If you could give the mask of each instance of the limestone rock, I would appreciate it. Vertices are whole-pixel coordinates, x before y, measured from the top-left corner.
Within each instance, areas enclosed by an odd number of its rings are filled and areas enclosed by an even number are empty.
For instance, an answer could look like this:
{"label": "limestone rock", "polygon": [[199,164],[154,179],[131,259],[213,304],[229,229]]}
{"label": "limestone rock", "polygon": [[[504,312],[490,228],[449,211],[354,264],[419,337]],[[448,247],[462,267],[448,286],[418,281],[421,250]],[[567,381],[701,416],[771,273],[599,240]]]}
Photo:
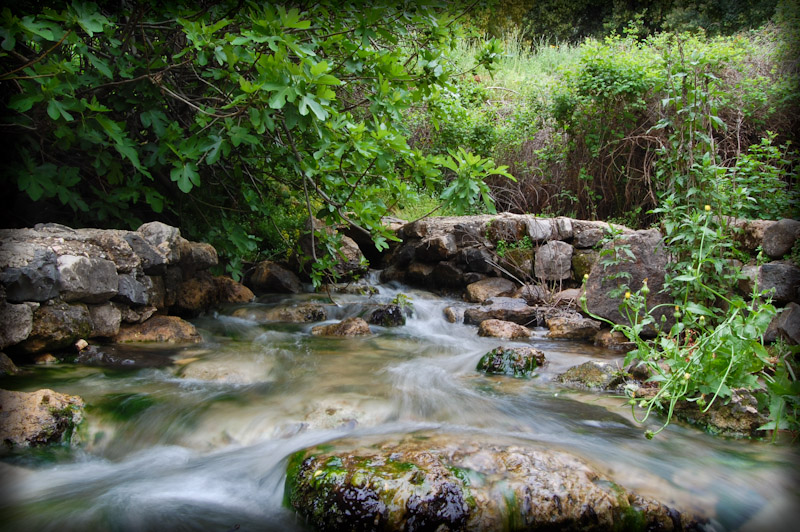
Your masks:
{"label": "limestone rock", "polygon": [[91,318],[85,303],[71,304],[60,302],[41,306],[34,312],[31,331],[27,339],[17,345],[23,351],[29,353],[37,353],[48,350],[57,350],[71,346],[78,338],[90,337],[92,328]]}
{"label": "limestone rock", "polygon": [[592,361],[588,361],[580,365],[572,367],[557,377],[557,381],[581,388],[605,390],[614,390],[624,385],[625,380],[624,373],[617,366],[608,363]]}
{"label": "limestone rock", "polygon": [[592,268],[598,261],[600,256],[598,251],[587,249],[574,249],[572,257],[572,261],[573,279],[580,283],[583,282],[584,276],[585,275],[590,273]]}
{"label": "limestone rock", "polygon": [[488,337],[494,337],[506,339],[528,338],[532,335],[532,331],[528,327],[511,322],[493,319],[488,319],[480,323],[478,332],[479,336]]}
{"label": "limestone rock", "polygon": [[759,291],[772,290],[772,300],[777,303],[800,302],[800,268],[787,261],[775,261],[758,266],[746,266],[741,270],[745,277],[739,281],[739,290],[746,295],[751,295],[756,281],[758,282],[757,287]]}
{"label": "limestone rock", "polygon": [[764,230],[762,247],[765,254],[773,259],[780,259],[790,252],[793,246],[800,236],[800,221],[791,219],[781,219]]}
{"label": "limestone rock", "polygon": [[176,316],[156,315],[139,324],[127,324],[120,327],[120,331],[113,339],[116,343],[139,342],[191,343],[197,343],[201,341],[201,336],[192,324]]}
{"label": "limestone rock", "polygon": [[51,250],[29,243],[3,242],[0,255],[0,281],[5,287],[7,301],[16,303],[28,301],[41,302],[54,298],[58,295],[58,284],[59,278],[56,254]]}
{"label": "limestone rock", "polygon": [[178,291],[176,303],[174,307],[178,314],[190,316],[195,316],[217,304],[219,300],[216,282],[210,273],[204,271],[197,273],[194,277],[184,280]]}
{"label": "limestone rock", "polygon": [[34,312],[38,307],[39,303],[30,303],[12,304],[4,301],[0,301],[0,323],[2,323],[2,327],[0,327],[0,349],[16,344],[26,339],[29,335],[32,329]]}
{"label": "limestone rock", "polygon": [[595,531],[618,530],[700,530],[695,519],[661,503],[627,491],[574,455],[529,443],[498,443],[491,436],[416,432],[410,435],[386,436],[326,442],[325,446],[302,450],[289,457],[285,488],[286,501],[317,531],[356,530],[411,531],[571,530]]}
{"label": "limestone rock", "polygon": [[535,325],[542,322],[542,310],[537,307],[530,307],[522,298],[494,297],[484,302],[483,305],[466,309],[464,313],[464,323],[467,324],[477,325],[487,319],[497,319],[514,322],[523,325]]}
{"label": "limestone rock", "polygon": [[146,305],[150,304],[151,295],[153,294],[153,285],[152,278],[148,276],[134,272],[129,274],[122,274],[118,276],[118,290],[114,300],[121,303],[129,305]]}
{"label": "limestone rock", "polygon": [[620,299],[610,297],[609,293],[616,288],[619,280],[614,278],[615,275],[626,274],[631,277],[625,282],[634,291],[640,289],[643,281],[647,279],[650,292],[648,299],[648,307],[652,309],[658,307],[654,312],[655,321],[660,322],[662,316],[666,316],[667,330],[674,321],[671,304],[673,299],[666,294],[660,293],[663,287],[668,257],[661,234],[655,228],[627,233],[615,243],[613,242],[606,244],[603,249],[609,249],[613,246],[626,245],[635,258],[630,261],[624,261],[619,264],[593,268],[586,284],[587,307],[591,313],[616,323],[627,323],[627,319],[620,314],[619,309]]}
{"label": "limestone rock", "polygon": [[593,341],[594,345],[617,351],[627,352],[636,348],[636,344],[634,342],[630,342],[624,334],[620,331],[600,330],[594,337]]}
{"label": "limestone rock", "polygon": [[458,249],[456,243],[454,235],[449,233],[431,237],[424,239],[416,249],[416,258],[425,262],[436,262],[446,260],[455,255]]}
{"label": "limestone rock", "polygon": [[61,255],[57,260],[59,275],[59,290],[64,301],[82,301],[88,303],[99,303],[107,300],[117,294],[118,288],[118,277],[115,264],[108,260],[97,258],[89,258],[81,256],[67,255]]}
{"label": "limestone rock", "polygon": [[181,257],[180,255],[181,249],[180,244],[181,238],[179,229],[160,222],[150,222],[142,225],[136,230],[144,239],[151,246],[155,249],[157,253],[164,257],[164,262],[166,265],[179,263]]}
{"label": "limestone rock", "polygon": [[405,275],[407,282],[414,285],[424,287],[434,287],[433,275],[435,267],[431,264],[414,261],[408,267]]}
{"label": "limestone rock", "polygon": [[516,248],[506,250],[504,256],[499,259],[499,264],[513,275],[522,279],[528,279],[532,277],[534,270],[534,251],[531,249],[525,249]]}
{"label": "limestone rock", "polygon": [[9,447],[33,447],[63,443],[77,444],[79,439],[73,437],[78,426],[83,419],[84,401],[79,397],[58,393],[48,389],[42,389],[31,393],[0,390],[0,442]]}
{"label": "limestone rock", "polygon": [[102,305],[93,305],[88,307],[92,327],[90,337],[114,337],[119,331],[122,319],[122,313],[117,305],[110,303]]}
{"label": "limestone rock", "polygon": [[551,241],[539,248],[536,252],[534,270],[536,278],[547,281],[559,281],[571,278],[571,267],[573,248],[571,245],[561,241]]}
{"label": "limestone rock", "polygon": [[450,323],[463,323],[464,319],[465,309],[464,307],[458,307],[448,306],[443,309],[443,313],[446,320]]}
{"label": "limestone rock", "polygon": [[781,338],[790,344],[795,345],[800,344],[800,305],[791,302],[776,316],[770,324],[764,336],[764,340],[768,342],[773,342],[779,338]]}
{"label": "limestone rock", "polygon": [[433,286],[439,289],[444,288],[462,288],[464,285],[464,272],[452,261],[442,261],[435,264],[431,274],[431,278],[433,282]]}
{"label": "limestone rock", "polygon": [[535,369],[545,363],[545,356],[543,352],[537,349],[529,347],[522,347],[508,348],[500,346],[485,354],[479,361],[475,370],[490,374],[508,375],[516,377],[529,377]]}
{"label": "limestone rock", "polygon": [[338,323],[327,325],[320,325],[312,328],[311,333],[316,336],[359,336],[371,334],[368,323],[361,318],[355,317],[350,317]]}
{"label": "limestone rock", "polygon": [[245,285],[257,292],[284,293],[303,293],[303,287],[299,277],[288,269],[273,261],[262,261],[255,265],[251,272],[249,272],[245,278]]}
{"label": "limestone rock", "polygon": [[216,249],[208,243],[202,242],[191,242],[181,237],[178,239],[177,244],[180,250],[180,267],[191,277],[195,272],[206,270],[218,265],[218,255]]}
{"label": "limestone rock", "polygon": [[558,232],[551,220],[531,217],[526,220],[527,235],[535,242],[544,242],[549,241],[557,237]]}
{"label": "limestone rock", "polygon": [[731,397],[726,401],[717,400],[706,412],[695,403],[681,401],[676,404],[675,411],[676,416],[693,424],[699,425],[709,432],[721,435],[735,437],[756,437],[764,435],[764,431],[758,431],[759,427],[768,421],[767,417],[758,410],[758,401],[745,389],[733,389],[731,393]]}
{"label": "limestone rock", "polygon": [[489,299],[499,296],[505,296],[514,293],[515,288],[515,284],[511,281],[507,279],[499,277],[491,277],[474,283],[469,284],[466,288],[466,300],[473,302],[482,303]]}
{"label": "limestone rock", "polygon": [[471,247],[462,250],[460,256],[460,262],[464,265],[464,269],[469,272],[488,273],[494,271],[494,266],[492,263],[492,255],[485,247]]}
{"label": "limestone rock", "polygon": [[764,234],[767,229],[777,222],[770,220],[749,220],[739,219],[730,221],[731,227],[738,229],[738,233],[734,234],[734,238],[742,251],[753,254],[758,247],[763,245]]}
{"label": "limestone rock", "polygon": [[608,227],[607,223],[600,221],[573,220],[573,245],[577,248],[583,249],[596,247],[604,237]]}
{"label": "limestone rock", "polygon": [[550,298],[550,293],[544,286],[536,284],[526,284],[516,289],[511,297],[524,299],[528,305],[538,305],[546,303]]}
{"label": "limestone rock", "polygon": [[601,323],[597,321],[577,315],[569,317],[557,317],[549,318],[545,321],[549,330],[547,334],[547,338],[576,339],[591,339],[599,332]]}

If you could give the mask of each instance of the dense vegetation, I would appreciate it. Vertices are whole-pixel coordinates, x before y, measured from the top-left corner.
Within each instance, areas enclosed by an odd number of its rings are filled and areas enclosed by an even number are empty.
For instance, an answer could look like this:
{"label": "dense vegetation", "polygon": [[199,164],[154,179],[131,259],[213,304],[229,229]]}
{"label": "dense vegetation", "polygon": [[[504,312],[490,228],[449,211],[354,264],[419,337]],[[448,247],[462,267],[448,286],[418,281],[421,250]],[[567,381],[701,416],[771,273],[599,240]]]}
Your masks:
{"label": "dense vegetation", "polygon": [[[370,234],[379,250],[395,237],[384,229],[380,218],[389,213],[411,219],[431,213],[473,213],[497,210],[620,221],[634,228],[660,224],[677,253],[667,283],[679,303],[679,330],[663,331],[660,344],[641,343],[638,358],[652,362],[654,351],[702,365],[709,378],[694,387],[676,377],[672,397],[724,396],[733,381],[718,380],[722,361],[704,361],[700,344],[719,355],[732,337],[728,370],[742,353],[752,353],[761,363],[741,368],[735,384],[753,387],[756,373],[772,381],[773,428],[796,427],[796,382],[785,353],[779,362],[755,344],[774,309],[732,298],[738,273],[732,266],[737,254],[725,216],[773,219],[798,216],[796,132],[800,118],[799,9],[793,0],[751,2],[619,1],[450,3],[446,2],[316,2],[311,10],[293,3],[207,1],[184,6],[152,1],[96,4],[90,2],[17,4],[0,12],[0,96],[4,101],[3,141],[13,148],[4,165],[3,225],[28,226],[45,220],[84,225],[132,227],[155,218],[180,226],[185,235],[214,243],[230,273],[241,274],[243,262],[269,256],[285,258],[313,216],[330,225],[345,224]],[[310,264],[315,283],[331,273],[336,259],[337,234],[318,230]],[[647,313],[646,295],[637,290],[627,301],[636,317],[627,332],[635,339]]]}

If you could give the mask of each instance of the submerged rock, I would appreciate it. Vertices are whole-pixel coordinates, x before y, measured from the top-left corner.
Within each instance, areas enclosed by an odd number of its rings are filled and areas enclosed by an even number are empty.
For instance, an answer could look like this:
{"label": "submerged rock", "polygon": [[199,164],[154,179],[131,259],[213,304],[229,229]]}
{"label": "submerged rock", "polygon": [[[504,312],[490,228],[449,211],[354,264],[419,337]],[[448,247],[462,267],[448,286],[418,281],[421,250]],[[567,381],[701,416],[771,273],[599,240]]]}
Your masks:
{"label": "submerged rock", "polygon": [[368,324],[364,319],[356,317],[350,317],[338,323],[327,325],[321,325],[313,327],[311,331],[313,335],[320,336],[358,336],[372,334]]}
{"label": "submerged rock", "polygon": [[121,326],[119,333],[112,339],[116,342],[120,343],[131,342],[156,342],[179,343],[196,343],[201,341],[201,336],[192,324],[176,316],[155,315],[141,324],[133,324]]}
{"label": "submerged rock", "polygon": [[557,377],[557,381],[582,388],[606,390],[616,389],[624,385],[627,374],[615,365],[607,363],[593,361],[589,361],[580,365],[572,367]]}
{"label": "submerged rock", "polygon": [[479,336],[488,337],[496,337],[505,339],[528,338],[532,335],[532,331],[528,328],[522,325],[507,321],[493,319],[489,319],[480,323],[478,332]]}
{"label": "submerged rock", "polygon": [[297,305],[266,308],[261,307],[247,308],[240,308],[233,312],[233,316],[261,323],[276,322],[303,323],[322,321],[327,319],[327,312],[324,305],[316,303],[303,303]]}
{"label": "submerged rock", "polygon": [[537,349],[528,347],[507,348],[500,346],[485,354],[478,363],[476,369],[489,374],[511,375],[515,377],[529,377],[536,367],[543,365],[545,361],[545,356],[543,352]]}
{"label": "submerged rock", "polygon": [[73,439],[74,432],[83,419],[84,401],[79,397],[58,393],[48,389],[42,389],[31,393],[0,390],[0,441],[7,447],[30,447],[62,443],[77,443],[77,439]]}
{"label": "submerged rock", "polygon": [[663,504],[628,491],[592,469],[580,459],[564,452],[540,448],[528,443],[499,443],[480,435],[414,433],[389,440],[370,442],[342,440],[300,451],[291,456],[288,463],[284,500],[319,531],[380,531],[603,530],[689,530],[700,528],[695,520]]}

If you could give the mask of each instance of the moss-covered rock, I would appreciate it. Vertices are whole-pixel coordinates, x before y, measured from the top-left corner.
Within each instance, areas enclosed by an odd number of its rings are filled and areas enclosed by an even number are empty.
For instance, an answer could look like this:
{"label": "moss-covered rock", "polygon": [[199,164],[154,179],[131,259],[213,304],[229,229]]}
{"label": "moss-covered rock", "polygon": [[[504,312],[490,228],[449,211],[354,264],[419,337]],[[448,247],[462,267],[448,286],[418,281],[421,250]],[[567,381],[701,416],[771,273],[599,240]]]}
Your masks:
{"label": "moss-covered rock", "polygon": [[698,525],[694,520],[669,507],[626,490],[593,470],[579,458],[563,452],[540,448],[528,443],[499,443],[484,435],[414,433],[387,440],[341,440],[294,453],[288,461],[284,503],[298,512],[316,529],[324,531],[401,531],[424,530],[439,531],[542,530],[690,530]]}
{"label": "moss-covered rock", "polygon": [[48,389],[42,389],[32,393],[0,390],[0,441],[6,448],[21,447],[33,447],[51,444],[71,444],[79,442],[77,438],[73,439],[76,430],[83,420],[84,402],[80,397],[58,393]]}
{"label": "moss-covered rock", "polygon": [[606,390],[610,390],[617,389],[624,385],[627,375],[623,370],[612,364],[593,361],[589,361],[580,365],[572,367],[557,377],[558,381],[572,386],[585,389]]}
{"label": "moss-covered rock", "polygon": [[507,348],[500,346],[485,354],[478,363],[476,369],[489,374],[511,375],[515,377],[529,377],[534,370],[545,362],[545,356],[543,352],[537,349],[526,347]]}
{"label": "moss-covered rock", "polygon": [[373,309],[367,311],[365,315],[365,320],[370,324],[386,327],[403,326],[406,322],[406,314],[400,306],[396,304],[387,304],[385,305],[380,305]]}

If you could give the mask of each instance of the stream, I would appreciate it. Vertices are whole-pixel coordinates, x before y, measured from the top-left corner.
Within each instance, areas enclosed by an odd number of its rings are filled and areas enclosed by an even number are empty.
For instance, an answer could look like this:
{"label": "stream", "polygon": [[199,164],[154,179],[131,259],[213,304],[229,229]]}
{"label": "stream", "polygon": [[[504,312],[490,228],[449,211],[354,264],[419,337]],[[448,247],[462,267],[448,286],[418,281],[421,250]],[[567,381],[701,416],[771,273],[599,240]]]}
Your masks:
{"label": "stream", "polygon": [[[87,404],[81,448],[24,449],[1,457],[0,530],[107,530],[310,531],[301,518],[282,505],[286,458],[296,450],[342,437],[362,438],[426,430],[468,439],[471,434],[487,434],[500,441],[527,441],[576,454],[626,488],[710,517],[709,530],[791,530],[799,505],[797,446],[715,437],[676,421],[651,441],[644,437],[645,428],[658,429],[661,419],[651,419],[643,425],[636,422],[624,397],[571,390],[554,381],[559,372],[591,359],[622,363],[623,355],[582,342],[547,339],[542,328],[530,340],[514,341],[478,337],[477,327],[446,322],[442,310],[459,302],[397,285],[380,285],[376,295],[335,295],[327,323],[360,314],[365,303],[389,303],[399,292],[410,296],[415,312],[405,326],[390,328],[371,326],[372,336],[351,338],[312,337],[312,324],[259,323],[237,309],[260,309],[301,301],[327,301],[327,295],[269,296],[192,320],[204,337],[202,343],[189,346],[102,346],[124,362],[112,367],[70,364],[31,367],[22,375],[0,379],[1,388],[28,391],[44,388],[81,396]],[[474,368],[482,355],[500,345],[530,345],[545,352],[548,362],[531,380],[479,374]]]}

